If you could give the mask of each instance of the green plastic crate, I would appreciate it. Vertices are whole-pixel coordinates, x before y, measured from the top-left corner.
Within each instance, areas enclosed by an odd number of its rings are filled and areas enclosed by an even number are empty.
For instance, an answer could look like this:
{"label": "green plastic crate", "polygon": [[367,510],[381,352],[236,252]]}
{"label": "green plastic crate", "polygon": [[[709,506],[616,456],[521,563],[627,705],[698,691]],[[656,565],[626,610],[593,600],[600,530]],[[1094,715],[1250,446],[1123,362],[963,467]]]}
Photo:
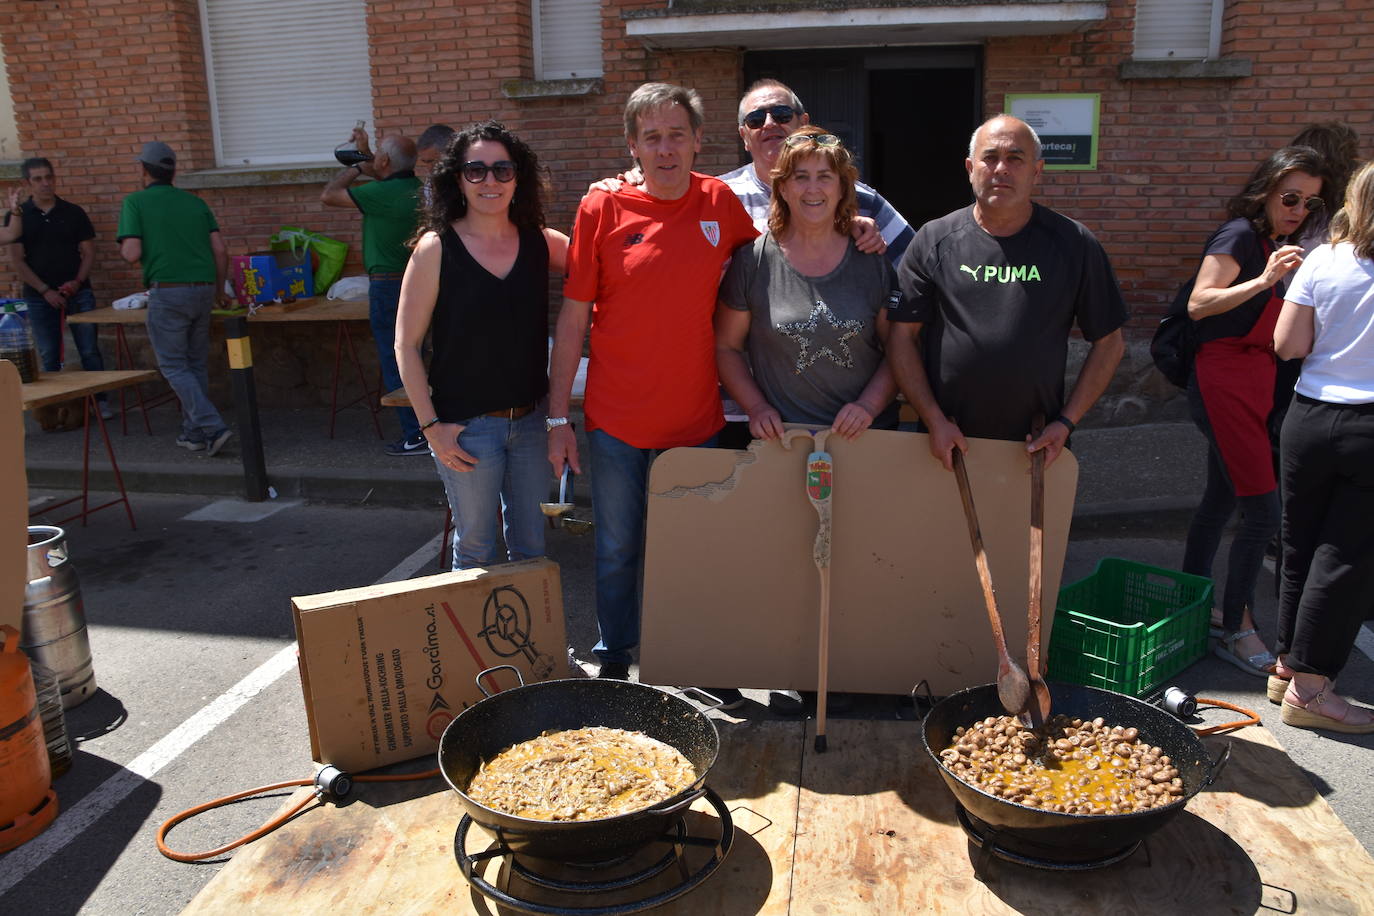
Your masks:
{"label": "green plastic crate", "polygon": [[1060,590],[1050,644],[1047,676],[1052,680],[1102,688],[1140,698],[1206,654],[1213,587],[1210,579],[1117,558],[1102,558],[1093,574]]}

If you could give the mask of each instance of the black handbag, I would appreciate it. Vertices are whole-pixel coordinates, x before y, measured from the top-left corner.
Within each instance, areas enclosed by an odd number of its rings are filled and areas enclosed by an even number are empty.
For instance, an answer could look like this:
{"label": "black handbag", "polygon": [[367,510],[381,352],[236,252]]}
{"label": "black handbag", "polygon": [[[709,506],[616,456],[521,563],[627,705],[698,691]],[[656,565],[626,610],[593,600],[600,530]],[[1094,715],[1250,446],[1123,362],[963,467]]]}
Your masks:
{"label": "black handbag", "polygon": [[1165,316],[1161,319],[1150,344],[1150,352],[1155,366],[1166,379],[1177,387],[1186,389],[1193,365],[1197,349],[1196,322],[1188,317],[1187,304],[1194,287],[1195,277],[1181,286]]}

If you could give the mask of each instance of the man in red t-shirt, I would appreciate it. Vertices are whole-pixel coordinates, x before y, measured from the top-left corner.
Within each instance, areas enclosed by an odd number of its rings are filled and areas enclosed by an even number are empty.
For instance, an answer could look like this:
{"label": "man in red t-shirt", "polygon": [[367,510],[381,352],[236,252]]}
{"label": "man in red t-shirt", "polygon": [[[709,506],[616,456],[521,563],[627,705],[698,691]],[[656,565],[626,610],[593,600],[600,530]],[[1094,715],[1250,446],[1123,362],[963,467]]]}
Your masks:
{"label": "man in red t-shirt", "polygon": [[590,356],[584,405],[591,459],[596,471],[591,481],[596,527],[596,590],[600,640],[595,648],[603,676],[625,678],[639,635],[638,581],[643,542],[648,465],[656,452],[672,447],[710,445],[724,423],[717,383],[712,319],[720,277],[734,250],[757,236],[750,217],[728,187],[716,179],[690,171],[700,145],[704,112],[696,91],[662,83],[646,83],[632,93],[625,108],[626,140],[644,175],[644,184],[611,193],[594,189],[581,203],[575,221],[550,368],[549,455],[556,475],[567,465],[581,474],[577,444],[568,420],[572,384],[590,319]]}

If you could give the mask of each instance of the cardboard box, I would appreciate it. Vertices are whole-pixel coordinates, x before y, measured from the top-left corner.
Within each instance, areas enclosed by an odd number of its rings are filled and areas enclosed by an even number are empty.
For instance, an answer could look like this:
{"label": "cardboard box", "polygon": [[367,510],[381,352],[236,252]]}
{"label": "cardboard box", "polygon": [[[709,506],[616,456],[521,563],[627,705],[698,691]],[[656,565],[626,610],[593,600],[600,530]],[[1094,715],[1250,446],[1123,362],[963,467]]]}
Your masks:
{"label": "cardboard box", "polygon": [[260,304],[313,296],[313,279],[308,252],[293,253],[289,251],[261,251],[232,257],[230,275],[236,299],[241,304],[255,303]]}
{"label": "cardboard box", "polygon": [[[503,663],[520,669],[526,683],[569,676],[559,567],[553,560],[537,559],[291,599],[299,647],[299,666],[314,760],[354,772],[432,754],[446,725],[469,706],[485,698],[474,681],[477,673]],[[485,679],[493,693],[517,683],[508,671]]]}

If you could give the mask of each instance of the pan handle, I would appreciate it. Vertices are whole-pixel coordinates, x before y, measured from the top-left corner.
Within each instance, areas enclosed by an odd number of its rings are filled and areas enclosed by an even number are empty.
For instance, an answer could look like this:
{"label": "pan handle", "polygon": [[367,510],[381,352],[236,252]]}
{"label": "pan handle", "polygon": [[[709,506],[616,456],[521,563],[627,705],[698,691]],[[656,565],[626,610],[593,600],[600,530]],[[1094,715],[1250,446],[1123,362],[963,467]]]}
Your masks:
{"label": "pan handle", "polygon": [[504,669],[509,670],[515,673],[521,687],[525,686],[522,674],[519,669],[511,665],[504,664],[491,667],[482,671],[475,676],[475,681],[480,691],[488,698],[494,695],[482,683],[482,679],[500,670]]}
{"label": "pan handle", "polygon": [[[704,689],[697,687],[675,688],[662,688],[668,693],[681,697],[704,711],[709,711],[718,709],[723,705],[724,701]],[[692,693],[706,698],[706,702],[702,702],[697,696],[692,696]]]}
{"label": "pan handle", "polygon": [[1204,780],[1202,786],[1204,788],[1211,786],[1220,776],[1231,756],[1232,748],[1232,743],[1228,742],[1215,760],[1211,761],[1211,766],[1207,776]]}
{"label": "pan handle", "polygon": [[706,789],[703,787],[693,791],[686,797],[665,807],[654,808],[646,809],[646,813],[650,812],[654,814],[674,814],[686,809],[692,804],[706,794]]}

